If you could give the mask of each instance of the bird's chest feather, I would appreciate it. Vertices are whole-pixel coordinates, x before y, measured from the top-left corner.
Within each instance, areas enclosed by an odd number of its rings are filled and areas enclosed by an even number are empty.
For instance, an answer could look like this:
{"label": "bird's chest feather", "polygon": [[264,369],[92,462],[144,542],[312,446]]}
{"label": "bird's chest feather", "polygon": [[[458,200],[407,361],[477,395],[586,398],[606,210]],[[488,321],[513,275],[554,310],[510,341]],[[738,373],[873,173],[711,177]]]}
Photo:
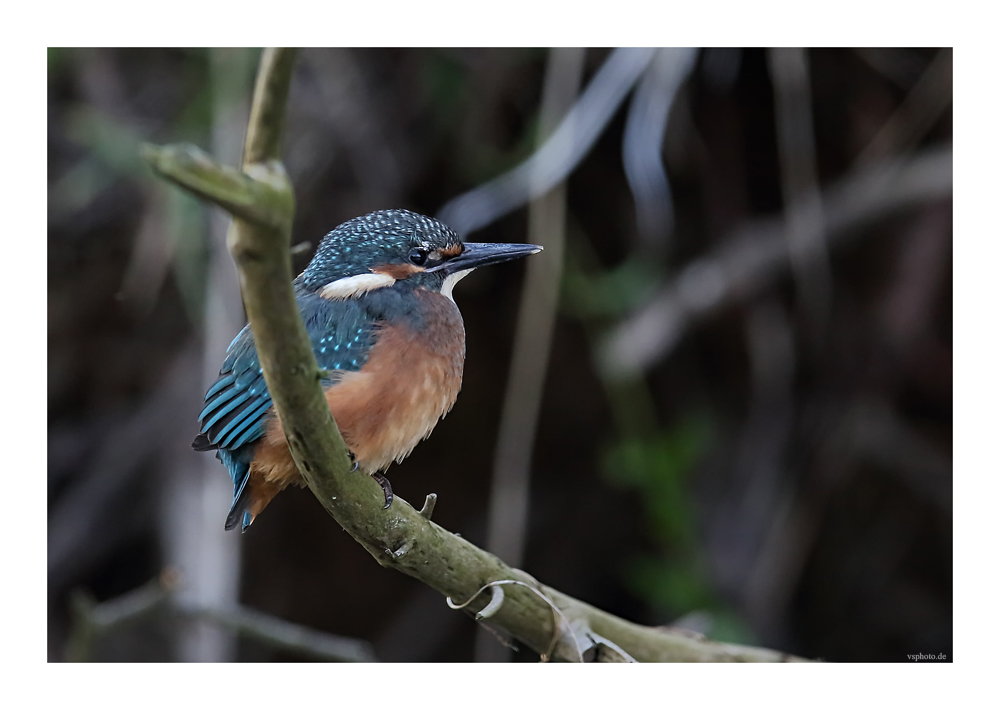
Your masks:
{"label": "bird's chest feather", "polygon": [[[460,313],[453,302],[440,294],[424,292],[415,297],[420,299],[420,318],[379,323],[378,335],[365,364],[359,371],[342,373],[325,394],[331,411],[349,448],[362,468],[369,472],[384,470],[394,461],[402,461],[422,439],[430,435],[438,420],[452,408],[461,386],[465,354],[465,332]],[[299,476],[290,458],[280,423],[275,419],[269,427],[254,460],[265,479],[284,484]]]}

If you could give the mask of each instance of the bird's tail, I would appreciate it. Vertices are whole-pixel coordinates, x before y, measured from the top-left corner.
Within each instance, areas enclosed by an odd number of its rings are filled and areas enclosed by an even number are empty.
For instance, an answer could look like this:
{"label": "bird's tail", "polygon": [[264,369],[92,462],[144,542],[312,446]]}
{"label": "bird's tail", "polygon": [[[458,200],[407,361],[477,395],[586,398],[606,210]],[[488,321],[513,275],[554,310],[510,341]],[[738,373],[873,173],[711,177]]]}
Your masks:
{"label": "bird's tail", "polygon": [[235,528],[238,523],[242,523],[242,532],[246,531],[252,523],[254,517],[250,510],[251,502],[250,468],[249,463],[240,460],[234,453],[224,449],[219,449],[217,455],[226,466],[234,483],[234,496],[232,505],[225,522],[225,527],[227,531]]}
{"label": "bird's tail", "polygon": [[226,519],[225,530],[232,530],[240,523],[242,532],[246,532],[255,519],[278,493],[287,485],[266,480],[262,477],[251,477],[250,466],[252,452],[238,450],[234,452],[224,449],[218,449],[218,456],[227,467],[234,483],[234,496],[232,506]]}
{"label": "bird's tail", "polygon": [[247,475],[236,489],[234,495],[234,500],[225,522],[225,529],[228,531],[235,528],[238,521],[242,521],[242,525],[241,532],[245,532],[249,528],[253,521],[253,516],[249,510],[251,499],[250,493],[251,489],[249,482],[249,475]]}
{"label": "bird's tail", "polygon": [[206,434],[202,433],[203,434],[198,434],[190,446],[196,451],[205,452],[218,449],[218,445],[210,441]]}

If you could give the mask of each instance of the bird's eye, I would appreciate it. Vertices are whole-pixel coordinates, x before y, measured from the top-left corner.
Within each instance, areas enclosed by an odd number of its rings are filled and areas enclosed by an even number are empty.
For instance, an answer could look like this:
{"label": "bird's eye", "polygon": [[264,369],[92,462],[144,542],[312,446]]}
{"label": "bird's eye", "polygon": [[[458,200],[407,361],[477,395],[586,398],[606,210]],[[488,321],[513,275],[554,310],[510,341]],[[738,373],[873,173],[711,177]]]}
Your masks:
{"label": "bird's eye", "polygon": [[421,248],[415,248],[409,251],[408,257],[409,261],[415,265],[421,266],[426,262],[428,255],[428,251]]}

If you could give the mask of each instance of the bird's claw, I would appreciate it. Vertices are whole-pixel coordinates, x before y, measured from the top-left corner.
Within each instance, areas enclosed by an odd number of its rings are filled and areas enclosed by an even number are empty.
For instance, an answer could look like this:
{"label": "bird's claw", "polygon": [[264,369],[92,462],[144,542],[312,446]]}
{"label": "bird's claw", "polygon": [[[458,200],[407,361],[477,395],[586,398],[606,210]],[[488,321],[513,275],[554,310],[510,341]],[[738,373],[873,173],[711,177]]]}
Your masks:
{"label": "bird's claw", "polygon": [[[383,510],[388,509],[391,505],[394,498],[391,486],[388,480],[383,474],[378,472],[371,474],[373,479],[379,483],[384,493],[385,503]],[[352,472],[359,468],[359,464],[353,452],[348,451],[350,459],[353,463]]]}
{"label": "bird's claw", "polygon": [[388,509],[391,505],[394,498],[390,483],[388,479],[382,474],[377,472],[372,474],[371,473],[373,479],[380,484],[383,491],[385,499],[385,505],[383,506],[383,510]]}

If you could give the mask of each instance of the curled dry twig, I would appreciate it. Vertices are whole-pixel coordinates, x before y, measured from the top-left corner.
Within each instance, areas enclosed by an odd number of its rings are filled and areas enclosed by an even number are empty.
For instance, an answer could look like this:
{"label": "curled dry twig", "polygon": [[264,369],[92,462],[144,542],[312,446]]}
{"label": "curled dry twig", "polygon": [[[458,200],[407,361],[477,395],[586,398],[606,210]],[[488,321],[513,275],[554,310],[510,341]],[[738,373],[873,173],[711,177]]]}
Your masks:
{"label": "curled dry twig", "polygon": [[489,618],[496,614],[500,609],[505,598],[502,589],[502,585],[518,585],[528,588],[546,603],[552,610],[554,619],[553,637],[546,652],[540,655],[543,662],[549,661],[560,638],[560,630],[565,629],[570,633],[577,651],[580,663],[584,661],[583,652],[580,648],[576,635],[572,633],[572,628],[568,620],[563,613],[550,598],[534,587],[524,582],[517,580],[496,580],[485,585],[478,590],[465,602],[461,604],[454,603],[450,596],[446,598],[446,602],[450,608],[458,610],[463,609],[484,591],[488,588],[492,588],[493,592],[490,602],[474,616],[478,620]]}

